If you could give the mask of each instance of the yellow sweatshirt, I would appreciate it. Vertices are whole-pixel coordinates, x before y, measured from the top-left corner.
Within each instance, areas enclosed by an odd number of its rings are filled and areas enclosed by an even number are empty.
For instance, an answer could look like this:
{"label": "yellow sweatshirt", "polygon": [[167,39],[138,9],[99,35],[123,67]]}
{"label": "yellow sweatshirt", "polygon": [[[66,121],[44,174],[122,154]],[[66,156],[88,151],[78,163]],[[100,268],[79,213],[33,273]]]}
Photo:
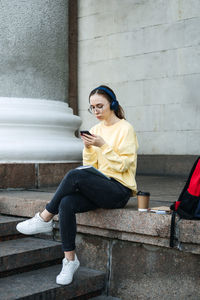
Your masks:
{"label": "yellow sweatshirt", "polygon": [[137,162],[137,155],[138,143],[136,134],[131,124],[125,120],[122,119],[113,125],[109,126],[104,125],[103,121],[91,128],[90,133],[101,136],[106,142],[102,147],[93,146],[89,148],[84,147],[83,152],[83,165],[91,165],[98,169],[106,175],[115,179],[133,191],[133,195],[136,195],[137,187],[135,179],[136,170]]}

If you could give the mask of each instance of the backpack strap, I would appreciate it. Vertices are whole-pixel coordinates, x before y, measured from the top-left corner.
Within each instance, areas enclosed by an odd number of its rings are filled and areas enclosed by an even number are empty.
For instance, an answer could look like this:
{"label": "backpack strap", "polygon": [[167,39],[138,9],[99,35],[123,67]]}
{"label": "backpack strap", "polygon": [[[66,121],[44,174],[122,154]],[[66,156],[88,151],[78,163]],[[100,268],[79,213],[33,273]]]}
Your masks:
{"label": "backpack strap", "polygon": [[173,248],[174,246],[174,241],[175,229],[175,225],[176,213],[177,212],[173,211],[171,217],[171,221],[170,236],[170,247]]}
{"label": "backpack strap", "polygon": [[[170,236],[170,247],[174,247],[175,229],[175,221],[177,212],[176,211],[178,208],[178,212],[180,216],[184,216],[184,218],[189,219],[191,219],[191,216],[189,215],[183,215],[183,211],[180,215],[180,210],[181,210],[179,206],[181,203],[181,202],[185,195],[188,188],[193,174],[197,165],[200,160],[200,156],[199,156],[194,163],[189,175],[189,176],[181,193],[179,196],[178,200],[171,205],[170,207],[172,211],[171,221]],[[200,218],[200,214],[198,217]],[[199,211],[197,212],[200,212],[200,208]]]}

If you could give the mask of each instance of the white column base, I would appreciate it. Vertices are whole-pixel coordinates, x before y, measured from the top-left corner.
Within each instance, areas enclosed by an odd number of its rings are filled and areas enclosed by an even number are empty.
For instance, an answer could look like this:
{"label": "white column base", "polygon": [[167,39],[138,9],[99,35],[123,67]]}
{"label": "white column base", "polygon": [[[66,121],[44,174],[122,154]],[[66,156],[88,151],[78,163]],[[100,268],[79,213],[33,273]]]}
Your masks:
{"label": "white column base", "polygon": [[73,115],[72,109],[65,103],[58,101],[35,99],[25,98],[14,98],[0,97],[0,139],[1,143],[0,152],[0,163],[20,163],[71,162],[76,162],[81,161],[83,145],[81,140],[74,136],[74,132],[80,127],[81,123],[80,117]]}

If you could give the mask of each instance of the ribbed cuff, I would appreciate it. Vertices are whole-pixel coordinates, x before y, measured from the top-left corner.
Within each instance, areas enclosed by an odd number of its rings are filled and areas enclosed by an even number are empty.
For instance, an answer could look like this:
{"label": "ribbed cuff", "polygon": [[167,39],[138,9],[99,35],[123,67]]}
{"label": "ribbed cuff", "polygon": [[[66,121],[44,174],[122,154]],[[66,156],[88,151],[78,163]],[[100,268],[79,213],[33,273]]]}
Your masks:
{"label": "ribbed cuff", "polygon": [[89,148],[84,147],[84,152],[89,153],[94,152],[94,150],[92,146]]}
{"label": "ribbed cuff", "polygon": [[109,146],[109,145],[105,143],[105,144],[100,147],[100,148],[102,151],[106,150]]}

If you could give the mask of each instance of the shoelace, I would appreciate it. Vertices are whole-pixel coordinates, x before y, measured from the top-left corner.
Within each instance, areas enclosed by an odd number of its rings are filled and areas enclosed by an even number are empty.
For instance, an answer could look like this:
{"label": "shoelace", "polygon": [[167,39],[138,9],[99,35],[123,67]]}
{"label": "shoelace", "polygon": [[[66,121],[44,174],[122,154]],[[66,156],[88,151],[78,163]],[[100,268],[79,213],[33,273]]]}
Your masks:
{"label": "shoelace", "polygon": [[69,264],[69,261],[68,260],[64,260],[62,268],[61,273],[65,273],[64,272],[65,267]]}

